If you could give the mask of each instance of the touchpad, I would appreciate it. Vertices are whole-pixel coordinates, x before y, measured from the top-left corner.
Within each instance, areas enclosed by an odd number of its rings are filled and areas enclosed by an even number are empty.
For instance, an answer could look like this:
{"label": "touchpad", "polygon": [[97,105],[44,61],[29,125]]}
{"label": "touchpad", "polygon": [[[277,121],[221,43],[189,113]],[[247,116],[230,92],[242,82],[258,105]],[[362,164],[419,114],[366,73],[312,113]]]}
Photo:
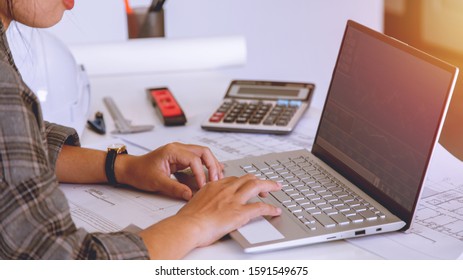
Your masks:
{"label": "touchpad", "polygon": [[265,242],[276,240],[283,239],[284,237],[270,222],[263,217],[259,217],[252,220],[247,224],[237,230],[250,244]]}

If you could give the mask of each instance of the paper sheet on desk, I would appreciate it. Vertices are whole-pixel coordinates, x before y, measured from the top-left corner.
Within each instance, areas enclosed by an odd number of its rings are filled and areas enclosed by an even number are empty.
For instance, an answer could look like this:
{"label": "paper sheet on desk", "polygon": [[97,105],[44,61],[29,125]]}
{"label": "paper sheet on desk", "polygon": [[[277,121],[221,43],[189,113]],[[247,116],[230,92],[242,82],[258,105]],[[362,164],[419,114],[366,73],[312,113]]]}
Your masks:
{"label": "paper sheet on desk", "polygon": [[121,230],[132,224],[136,225],[142,229],[173,215],[184,205],[184,201],[169,198],[158,194],[146,193],[130,189],[118,188],[102,185],[89,185],[61,184],[61,188],[69,202],[70,206],[71,215],[77,227],[81,227],[91,232],[112,232]]}
{"label": "paper sheet on desk", "polygon": [[287,135],[256,134],[248,133],[239,133],[213,132],[202,130],[199,125],[189,124],[183,127],[173,127],[165,129],[160,133],[155,129],[154,131],[140,134],[133,134],[119,135],[117,137],[126,142],[146,149],[147,151],[155,149],[160,146],[175,141],[191,144],[196,144],[206,146],[210,148],[214,154],[220,161],[231,160],[244,157],[255,156],[275,152],[295,150],[303,148],[310,150],[314,139],[313,137],[317,128],[320,111],[316,109],[312,109],[301,119],[296,128],[291,134]]}
{"label": "paper sheet on desk", "polygon": [[134,39],[124,42],[97,44],[80,45],[71,47],[71,51],[75,57],[77,62],[84,65],[89,75],[105,75],[139,73],[148,73],[214,69],[223,67],[240,66],[246,64],[246,43],[244,37],[234,36],[228,37],[194,38],[185,39],[175,38],[152,38]]}
{"label": "paper sheet on desk", "polygon": [[409,234],[398,232],[381,235],[348,240],[354,244],[387,259],[457,259],[463,252],[463,163],[455,158],[440,145],[437,145],[434,157],[431,163],[428,178],[425,184],[424,192],[418,206],[416,218]]}

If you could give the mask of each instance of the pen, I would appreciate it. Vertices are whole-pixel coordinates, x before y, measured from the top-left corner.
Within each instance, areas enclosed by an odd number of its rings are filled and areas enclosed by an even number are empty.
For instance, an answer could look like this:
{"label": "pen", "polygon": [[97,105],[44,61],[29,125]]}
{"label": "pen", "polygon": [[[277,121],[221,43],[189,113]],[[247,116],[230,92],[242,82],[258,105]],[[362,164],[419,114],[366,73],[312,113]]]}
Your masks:
{"label": "pen", "polygon": [[162,9],[165,2],[165,0],[153,0],[149,8],[149,11],[147,12],[154,12],[152,11],[156,12],[161,10]]}

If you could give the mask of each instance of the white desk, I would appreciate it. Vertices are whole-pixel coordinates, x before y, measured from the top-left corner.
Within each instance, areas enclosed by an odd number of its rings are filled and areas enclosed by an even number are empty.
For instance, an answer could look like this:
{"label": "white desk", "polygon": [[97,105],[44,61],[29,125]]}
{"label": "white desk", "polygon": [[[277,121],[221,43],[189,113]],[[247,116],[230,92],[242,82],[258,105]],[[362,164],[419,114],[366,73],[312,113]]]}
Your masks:
{"label": "white desk", "polygon": [[[120,108],[123,114],[135,124],[154,124],[156,129],[148,137],[152,137],[153,147],[176,140],[179,134],[183,131],[201,133],[200,123],[211,113],[220,102],[231,79],[225,75],[217,72],[197,72],[193,73],[158,74],[117,77],[93,77],[91,81],[93,96],[92,112],[99,110],[104,113],[108,132],[114,128],[112,120],[102,102],[102,96],[112,96]],[[398,233],[394,235],[384,235],[367,239],[361,238],[362,242],[338,241],[258,254],[244,254],[239,246],[232,240],[226,238],[208,247],[196,249],[186,256],[187,259],[361,259],[400,258],[434,258],[430,254],[412,252],[404,255],[400,252],[382,252],[387,248],[380,248],[373,252],[368,249],[373,247],[372,243],[393,243],[399,240],[409,240],[412,236]],[[153,108],[146,98],[145,88],[159,86],[168,86],[174,94],[186,113],[188,120],[187,127],[164,127],[156,115]],[[99,142],[106,142],[112,138],[109,133],[103,137],[86,129],[82,136],[82,142],[84,146],[93,145]],[[455,174],[461,169],[461,161],[453,163],[454,169],[446,168],[448,174],[441,178],[452,178],[460,182],[457,187],[463,192],[462,184],[463,176]],[[311,118],[313,123],[318,123],[320,109],[310,108],[306,115],[307,118]],[[439,161],[449,162],[445,159],[438,157],[433,171],[435,182],[439,179],[441,165]],[[457,240],[452,239],[452,247],[457,247],[456,251],[442,258],[457,258],[463,250],[454,244],[460,245]],[[297,128],[296,133],[314,134],[315,130],[313,125],[306,128],[305,123]],[[463,235],[463,222],[459,221],[453,227],[460,227]],[[455,215],[454,218],[462,217],[460,212],[459,216]],[[443,250],[438,246],[435,250]],[[307,143],[308,148],[312,143]],[[284,137],[295,137],[290,135]]]}

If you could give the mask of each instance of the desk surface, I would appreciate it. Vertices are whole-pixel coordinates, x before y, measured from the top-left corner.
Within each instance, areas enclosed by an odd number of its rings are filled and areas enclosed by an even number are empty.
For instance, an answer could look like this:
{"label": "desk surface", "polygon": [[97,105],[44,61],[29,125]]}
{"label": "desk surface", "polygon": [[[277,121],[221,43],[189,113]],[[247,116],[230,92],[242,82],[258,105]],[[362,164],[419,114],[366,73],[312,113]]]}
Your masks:
{"label": "desk surface", "polygon": [[[151,134],[127,136],[130,141],[136,142],[148,135],[150,144],[146,145],[146,138],[143,146],[151,148],[179,139],[179,134],[201,133],[200,124],[220,103],[231,79],[225,75],[214,72],[197,72],[191,73],[160,74],[112,77],[91,77],[92,95],[92,105],[91,112],[100,111],[104,112],[107,128],[110,132],[114,127],[113,121],[103,104],[102,97],[111,95],[126,118],[132,120],[134,124],[155,124],[155,129]],[[437,224],[438,220],[430,211],[435,211],[426,205],[421,206],[421,216],[414,232],[409,234],[397,233],[346,241],[337,241],[259,254],[244,254],[239,245],[232,240],[226,238],[208,247],[195,249],[185,258],[190,259],[368,259],[391,258],[441,258],[448,259],[457,258],[463,250],[463,202],[447,201],[454,207],[458,206],[459,212],[451,209],[440,210],[440,214],[452,219],[452,225],[444,229],[444,225],[439,225],[440,230],[431,229],[430,223],[426,224],[426,219],[434,218],[433,222]],[[166,128],[162,125],[146,96],[145,89],[149,87],[162,87],[169,87],[186,113],[188,120],[187,127]],[[438,156],[432,172],[432,188],[425,201],[431,204],[433,195],[444,195],[448,190],[444,184],[456,184],[456,192],[463,196],[463,175],[458,174],[463,167],[460,161],[452,162],[453,168],[447,168],[443,173],[441,161],[448,163],[447,158]],[[305,117],[307,119],[299,124],[295,132],[277,140],[294,138],[307,139],[314,135],[321,111],[316,108],[310,108]],[[84,147],[115,140],[109,133],[102,137],[86,129],[81,137]],[[405,249],[406,242],[415,242],[414,247],[423,249]],[[390,249],[376,245],[378,243],[392,244]],[[432,246],[423,239],[434,238]],[[299,148],[310,148],[311,143]],[[253,135],[249,133],[248,138],[252,139]],[[417,238],[421,234],[423,240]],[[293,146],[300,142],[296,141]],[[447,248],[450,243],[451,249]]]}

